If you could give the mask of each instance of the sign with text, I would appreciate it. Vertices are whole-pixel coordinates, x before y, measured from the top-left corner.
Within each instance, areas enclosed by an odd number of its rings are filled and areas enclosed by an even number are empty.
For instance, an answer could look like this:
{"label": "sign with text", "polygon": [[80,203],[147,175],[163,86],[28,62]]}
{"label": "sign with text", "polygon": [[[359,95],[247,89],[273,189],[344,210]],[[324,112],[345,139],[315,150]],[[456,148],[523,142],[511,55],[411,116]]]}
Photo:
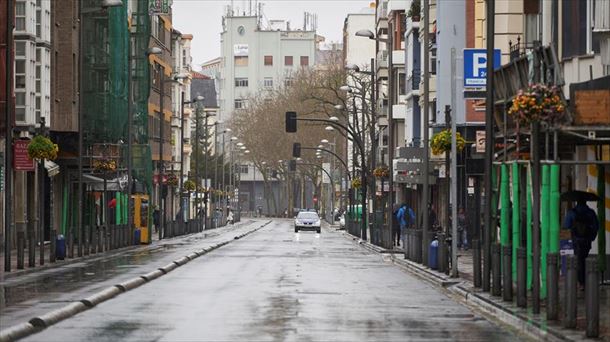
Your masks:
{"label": "sign with text", "polygon": [[476,133],[476,145],[475,149],[476,153],[484,153],[485,151],[485,140],[486,132],[483,130],[477,130]]}
{"label": "sign with text", "polygon": [[[487,56],[486,49],[463,49],[464,65],[464,87],[486,87],[487,67]],[[501,67],[501,53],[500,49],[494,49],[494,69]]]}
{"label": "sign with text", "polygon": [[14,171],[34,171],[34,161],[29,158],[27,149],[30,142],[30,140],[20,139],[15,141],[13,146],[14,156],[13,154],[14,162]]}
{"label": "sign with text", "polygon": [[162,14],[169,15],[170,13],[171,0],[149,0],[149,14],[152,15],[158,15]]}
{"label": "sign with text", "polygon": [[248,44],[234,44],[234,56],[248,56],[249,52],[249,49]]}

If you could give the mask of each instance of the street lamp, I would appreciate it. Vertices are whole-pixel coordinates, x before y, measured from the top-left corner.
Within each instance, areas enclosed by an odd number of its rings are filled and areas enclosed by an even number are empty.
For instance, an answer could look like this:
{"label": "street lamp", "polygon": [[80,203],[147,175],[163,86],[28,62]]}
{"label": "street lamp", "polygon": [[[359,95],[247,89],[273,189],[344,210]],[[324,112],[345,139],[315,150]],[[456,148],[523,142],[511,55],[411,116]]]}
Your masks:
{"label": "street lamp", "polygon": [[103,0],[101,4],[101,8],[119,7],[123,5],[123,4],[122,0]]}
{"label": "street lamp", "polygon": [[325,130],[331,132],[329,131],[334,131],[334,128],[331,126],[327,126],[326,125]]}

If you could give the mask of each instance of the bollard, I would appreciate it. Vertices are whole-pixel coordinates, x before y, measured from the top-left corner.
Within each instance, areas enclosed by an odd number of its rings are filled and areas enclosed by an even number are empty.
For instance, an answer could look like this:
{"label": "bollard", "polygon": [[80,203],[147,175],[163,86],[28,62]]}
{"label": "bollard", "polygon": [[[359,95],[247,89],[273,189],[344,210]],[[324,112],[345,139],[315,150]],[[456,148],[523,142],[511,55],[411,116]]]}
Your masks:
{"label": "bollard", "polygon": [[35,267],[35,259],[36,245],[36,241],[31,231],[28,235],[28,267]]}
{"label": "bollard", "polygon": [[574,254],[566,256],[565,297],[565,315],[564,328],[576,328],[577,304],[577,258]]}
{"label": "bollard", "polygon": [[[405,258],[409,260],[411,260],[411,236],[410,231],[406,231],[404,234],[404,240],[403,238],[401,242],[402,242],[402,246],[405,252]],[[402,238],[402,234],[401,237]]]}
{"label": "bollard", "polygon": [[103,229],[104,250],[105,252],[109,251],[110,247],[109,236],[108,226],[104,224]]}
{"label": "bollard", "polygon": [[95,230],[93,230],[92,233],[91,238],[91,242],[89,248],[90,250],[90,254],[96,254],[97,252],[97,234]]}
{"label": "bollard", "polygon": [[590,338],[597,338],[599,335],[599,320],[600,316],[599,297],[599,277],[597,261],[597,256],[589,256],[586,260],[585,298],[586,326],[586,336]]}
{"label": "bollard", "polygon": [[74,238],[72,228],[68,228],[67,234],[68,236],[68,256],[69,258],[73,258],[74,256]]}
{"label": "bollard", "polygon": [[523,247],[519,247],[517,250],[517,307],[527,308],[527,250]]}
{"label": "bollard", "polygon": [[417,243],[415,248],[416,254],[416,262],[421,263],[419,264],[423,263],[422,256],[423,238],[424,240],[423,231],[421,230],[416,230],[416,239]]}
{"label": "bollard", "polygon": [[90,227],[88,224],[84,229],[84,237],[83,235],[84,243],[84,254],[85,256],[89,255],[90,250],[89,245],[89,239]]}
{"label": "bollard", "polygon": [[558,290],[559,276],[559,266],[558,262],[559,256],[557,253],[547,253],[547,298],[547,320],[558,320],[558,312],[559,306],[558,302],[559,298]]}
{"label": "bollard", "polygon": [[438,271],[442,273],[446,271],[447,267],[446,244],[445,234],[443,233],[439,233],[438,236],[439,245],[438,252]]}
{"label": "bollard", "polygon": [[53,228],[50,232],[50,240],[49,259],[50,263],[52,263],[56,262],[56,232]]}
{"label": "bollard", "polygon": [[473,274],[474,280],[473,278],[475,288],[481,288],[482,284],[481,263],[481,251],[480,240],[476,239],[472,241],[473,255]]}
{"label": "bollard", "polygon": [[502,296],[501,275],[501,267],[500,263],[501,257],[501,245],[495,242],[492,246],[492,296]]}
{"label": "bollard", "polygon": [[512,246],[502,246],[502,252],[503,260],[502,264],[503,282],[504,286],[502,288],[503,292],[503,300],[508,302],[512,302],[513,293],[512,282]]}
{"label": "bollard", "polygon": [[17,269],[24,269],[25,259],[24,261],[25,254],[24,256],[25,240],[24,231],[23,233],[22,231],[17,233]]}
{"label": "bollard", "polygon": [[103,251],[103,226],[100,226],[97,231],[97,243],[98,241],[97,248],[97,253],[102,253]]}

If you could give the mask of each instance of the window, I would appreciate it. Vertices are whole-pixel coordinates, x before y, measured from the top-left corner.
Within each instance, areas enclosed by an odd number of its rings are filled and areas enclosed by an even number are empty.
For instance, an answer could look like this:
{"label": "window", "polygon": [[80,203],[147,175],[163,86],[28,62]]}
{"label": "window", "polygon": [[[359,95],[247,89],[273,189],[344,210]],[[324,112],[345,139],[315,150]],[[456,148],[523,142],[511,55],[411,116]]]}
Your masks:
{"label": "window", "polygon": [[236,99],[234,102],[234,108],[237,109],[241,109],[245,108],[245,101],[241,99]]}
{"label": "window", "polygon": [[15,55],[19,57],[25,57],[26,55],[26,53],[25,42],[21,41],[17,42],[15,42]]}
{"label": "window", "polygon": [[248,87],[248,78],[235,78],[235,87]]}
{"label": "window", "polygon": [[293,85],[293,81],[292,78],[289,77],[284,80],[284,85],[287,87],[289,87]]}
{"label": "window", "polygon": [[398,76],[398,94],[401,95],[405,95],[406,93],[406,75],[403,73],[399,73]]}
{"label": "window", "polygon": [[273,78],[264,78],[264,84],[263,84],[265,88],[272,88],[273,86]]}
{"label": "window", "polygon": [[182,51],[182,61],[183,67],[186,67],[187,65],[187,58],[186,51],[184,48]]}
{"label": "window", "polygon": [[158,29],[157,36],[157,37],[162,44],[165,45],[166,41],[165,36],[166,34],[164,24],[164,20],[160,18],[159,19],[159,23],[157,29]]}
{"label": "window", "polygon": [[25,114],[25,93],[23,92],[17,92],[15,93],[16,99],[15,116],[15,120],[23,122],[26,119]]}
{"label": "window", "polygon": [[15,70],[16,74],[25,74],[25,61],[23,60],[16,60],[15,63]]}
{"label": "window", "polygon": [[15,30],[18,31],[25,31],[26,29],[26,3],[24,2],[17,2],[15,5]]}
{"label": "window", "polygon": [[284,61],[285,66],[292,66],[293,64],[293,56],[285,56],[285,63]]}
{"label": "window", "polygon": [[43,49],[38,48],[36,51],[36,62],[39,62],[40,64],[41,60],[41,50]]}
{"label": "window", "polygon": [[273,56],[264,56],[264,65],[267,66],[272,66],[273,64]]}
{"label": "window", "polygon": [[41,36],[41,27],[42,23],[41,16],[41,12],[40,8],[36,10],[36,37],[40,38]]}
{"label": "window", "polygon": [[240,173],[243,174],[248,174],[249,166],[247,165],[239,165]]}
{"label": "window", "polygon": [[431,53],[430,60],[430,72],[432,75],[436,75],[437,63],[437,49],[435,45],[431,50],[430,53]]}
{"label": "window", "polygon": [[25,89],[26,85],[26,61],[24,60],[15,60],[15,88],[18,89]]}
{"label": "window", "polygon": [[234,59],[234,65],[237,66],[248,66],[248,56],[235,56]]}
{"label": "window", "polygon": [[301,56],[300,59],[300,65],[303,66],[308,66],[309,64],[309,56]]}
{"label": "window", "polygon": [[160,64],[156,63],[154,63],[152,67],[152,85],[154,89],[160,90],[161,78],[161,73],[163,72]]}

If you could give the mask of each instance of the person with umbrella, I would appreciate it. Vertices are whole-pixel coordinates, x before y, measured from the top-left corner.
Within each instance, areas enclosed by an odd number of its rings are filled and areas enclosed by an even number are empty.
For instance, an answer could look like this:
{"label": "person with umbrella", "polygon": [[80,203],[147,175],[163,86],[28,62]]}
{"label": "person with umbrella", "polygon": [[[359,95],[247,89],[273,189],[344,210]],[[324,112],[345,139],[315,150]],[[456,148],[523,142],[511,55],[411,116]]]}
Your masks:
{"label": "person with umbrella", "polygon": [[582,289],[585,283],[585,261],[589,254],[592,242],[596,239],[599,226],[597,215],[591,208],[587,206],[587,201],[598,201],[599,197],[591,193],[580,191],[570,191],[562,194],[561,199],[567,201],[576,201],[578,205],[568,210],[564,222],[564,227],[570,229],[575,253],[577,257],[577,267],[578,281]]}

